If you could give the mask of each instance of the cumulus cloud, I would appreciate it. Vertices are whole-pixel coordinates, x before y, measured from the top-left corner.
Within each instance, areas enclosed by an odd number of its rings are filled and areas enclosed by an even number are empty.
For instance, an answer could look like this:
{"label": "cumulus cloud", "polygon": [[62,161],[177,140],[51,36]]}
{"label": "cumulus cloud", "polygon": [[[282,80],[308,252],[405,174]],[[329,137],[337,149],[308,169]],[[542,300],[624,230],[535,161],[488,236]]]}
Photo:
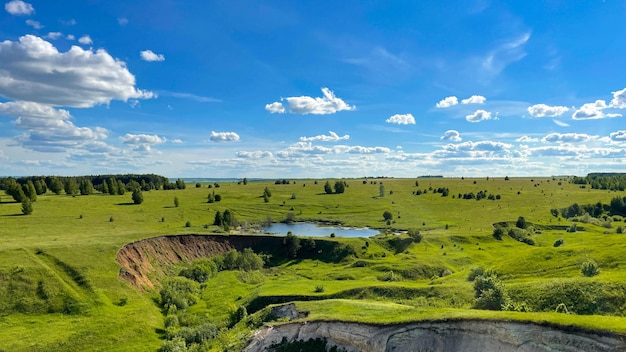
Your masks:
{"label": "cumulus cloud", "polygon": [[445,98],[436,104],[436,107],[439,108],[447,108],[458,104],[458,100],[456,96],[450,96]]}
{"label": "cumulus cloud", "polygon": [[135,89],[135,78],[128,70],[125,63],[114,58],[102,49],[95,51],[91,49],[86,50],[74,45],[69,51],[61,53],[51,43],[32,35],[24,35],[16,42],[8,41],[0,42],[0,96],[13,100],[28,101],[57,106],[65,106],[85,108],[101,104],[107,104],[112,100],[144,99],[154,97],[153,93]]}
{"label": "cumulus cloud", "polygon": [[45,38],[55,40],[56,40],[62,37],[64,35],[60,32],[49,32],[48,34],[43,37]]}
{"label": "cumulus cloud", "polygon": [[71,41],[75,40],[75,36],[72,34],[68,34],[66,37],[67,40],[73,40]]}
{"label": "cumulus cloud", "polygon": [[609,107],[604,100],[597,100],[593,103],[586,103],[573,113],[572,118],[575,120],[584,120],[597,119],[610,118],[621,117],[621,114],[611,113],[604,113],[603,110]]}
{"label": "cumulus cloud", "polygon": [[626,108],[626,88],[623,89],[618,91],[612,92],[613,98],[610,104],[610,107],[622,109]]}
{"label": "cumulus cloud", "polygon": [[374,147],[352,146],[347,147],[345,153],[356,154],[387,154],[391,152],[390,148],[384,147],[380,147],[378,146]]}
{"label": "cumulus cloud", "polygon": [[100,127],[91,128],[75,126],[70,120],[71,116],[68,110],[56,109],[48,105],[31,102],[14,102],[0,103],[0,115],[17,117],[13,124],[26,132],[15,139],[18,145],[31,150],[43,152],[66,152],[71,149],[76,150],[86,150],[90,151],[101,150],[105,147],[110,148],[102,140],[107,138],[108,131]]}
{"label": "cumulus cloud", "polygon": [[385,121],[388,123],[406,125],[411,124],[415,124],[415,119],[413,115],[411,114],[397,114],[392,116]]}
{"label": "cumulus cloud", "polygon": [[466,120],[469,122],[475,123],[486,120],[490,120],[492,119],[491,112],[490,112],[483,110],[478,110],[473,113],[466,116]]}
{"label": "cumulus cloud", "polygon": [[165,143],[168,140],[165,138],[157,135],[141,134],[127,134],[120,137],[120,141],[125,144],[130,146],[133,150],[143,152],[151,152],[153,146]]}
{"label": "cumulus cloud", "polygon": [[611,132],[609,136],[612,141],[621,142],[626,142],[626,131],[624,130],[618,130],[620,131],[612,132]]}
{"label": "cumulus cloud", "polygon": [[119,138],[124,144],[135,145],[146,144],[153,145],[162,144],[166,142],[166,138],[157,135],[139,134],[127,134]]}
{"label": "cumulus cloud", "polygon": [[561,115],[570,110],[569,108],[564,106],[551,106],[544,104],[537,104],[528,107],[527,110],[529,114],[533,117],[537,118],[544,117],[556,117]]}
{"label": "cumulus cloud", "polygon": [[266,104],[265,109],[271,113],[284,113],[287,111],[281,102],[274,102],[270,104]]}
{"label": "cumulus cloud", "polygon": [[[333,114],[337,112],[347,110],[345,111],[355,110],[356,107],[345,102],[340,98],[336,97],[330,89],[324,87],[321,89],[324,97],[312,97],[308,96],[290,97],[282,99],[280,100],[287,101],[288,111],[295,114],[314,114],[318,115]],[[285,107],[280,101],[265,105],[265,109],[273,113],[276,112],[280,113],[285,112]]]}
{"label": "cumulus cloud", "polygon": [[28,19],[25,21],[26,25],[33,27],[35,29],[40,29],[44,27],[40,22],[30,19]]}
{"label": "cumulus cloud", "polygon": [[347,140],[351,137],[348,135],[340,136],[336,133],[332,131],[329,131],[329,135],[319,135],[311,137],[300,137],[299,141],[305,141],[303,142],[312,141],[335,142],[342,140]]}
{"label": "cumulus cloud", "polygon": [[87,45],[93,44],[93,42],[89,35],[84,35],[78,39],[78,42],[82,44]]}
{"label": "cumulus cloud", "polygon": [[165,60],[165,58],[163,54],[157,54],[155,53],[151,50],[145,50],[140,52],[140,57],[141,55],[142,60],[150,62],[161,62]]}
{"label": "cumulus cloud", "polygon": [[236,153],[237,158],[252,159],[256,159],[269,158],[274,157],[272,153],[268,151],[250,151],[252,152],[244,151],[240,151]]}
{"label": "cumulus cloud", "polygon": [[586,142],[591,140],[596,137],[585,134],[571,133],[560,134],[562,133],[551,133],[543,137],[541,141],[545,143],[567,143],[582,142]]}
{"label": "cumulus cloud", "polygon": [[9,13],[16,16],[23,15],[30,15],[35,12],[34,7],[29,3],[19,0],[13,0],[5,4],[5,10]]}
{"label": "cumulus cloud", "polygon": [[218,132],[212,131],[209,139],[214,142],[232,142],[239,141],[240,137],[237,133],[233,132]]}
{"label": "cumulus cloud", "polygon": [[459,132],[455,130],[448,130],[444,133],[445,134],[439,138],[442,140],[447,140],[455,142],[460,142],[462,139]]}
{"label": "cumulus cloud", "polygon": [[464,99],[460,102],[463,104],[484,104],[486,100],[487,99],[483,96],[477,95],[472,95],[470,98]]}
{"label": "cumulus cloud", "polygon": [[533,138],[526,135],[525,135],[521,137],[516,139],[515,141],[517,142],[524,143],[534,143],[539,142],[539,139],[537,138]]}
{"label": "cumulus cloud", "polygon": [[470,141],[457,144],[449,144],[443,147],[444,150],[455,151],[500,151],[507,150],[512,148],[511,144],[501,142],[493,141],[481,141],[477,142]]}

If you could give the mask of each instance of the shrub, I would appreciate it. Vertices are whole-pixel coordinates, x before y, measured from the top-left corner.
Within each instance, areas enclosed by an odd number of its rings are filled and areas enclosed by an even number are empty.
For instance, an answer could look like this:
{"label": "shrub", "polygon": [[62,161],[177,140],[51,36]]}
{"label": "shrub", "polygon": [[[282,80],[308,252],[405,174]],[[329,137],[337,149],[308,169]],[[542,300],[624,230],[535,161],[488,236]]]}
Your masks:
{"label": "shrub", "polygon": [[175,207],[179,207],[180,203],[178,197],[175,197],[174,200],[174,205]]}
{"label": "shrub", "polygon": [[581,270],[582,274],[586,277],[592,277],[598,275],[600,271],[598,265],[593,261],[584,261],[581,266]]}
{"label": "shrub", "polygon": [[113,216],[112,215],[109,219],[109,222],[114,222],[114,220],[115,220]]}
{"label": "shrub", "polygon": [[136,188],[132,193],[132,199],[134,204],[140,204],[144,201],[143,196],[141,190],[138,188]]}
{"label": "shrub", "polygon": [[215,202],[220,202],[222,200],[222,196],[220,194],[216,194],[214,197]]}
{"label": "shrub", "polygon": [[314,292],[319,293],[323,293],[325,291],[325,287],[322,285],[317,285],[316,287],[315,285],[315,289]]}
{"label": "shrub", "polygon": [[191,222],[190,221],[186,221],[185,226],[186,227],[191,227]]}
{"label": "shrub", "polygon": [[390,211],[386,211],[383,213],[383,217],[385,221],[389,221],[393,219],[393,215]]}
{"label": "shrub", "polygon": [[564,240],[562,239],[558,239],[554,242],[553,246],[555,247],[559,247],[563,245],[564,244]]}
{"label": "shrub", "polygon": [[215,263],[211,260],[205,258],[194,261],[190,266],[185,268],[180,271],[179,275],[195,281],[201,283],[206,282],[209,278],[214,276],[217,272],[217,267]]}
{"label": "shrub", "polygon": [[408,231],[408,235],[412,238],[414,243],[419,243],[422,241],[423,237],[419,230],[415,229],[409,229]]}
{"label": "shrub", "polygon": [[183,277],[174,277],[167,280],[160,291],[161,305],[165,308],[170,306],[174,306],[178,309],[185,309],[188,307],[197,303],[198,299],[196,295],[199,293],[199,284],[196,282]]}
{"label": "shrub", "polygon": [[623,234],[624,232],[624,228],[622,226],[618,226],[616,230],[616,233],[619,234]]}
{"label": "shrub", "polygon": [[473,267],[470,269],[470,273],[468,275],[467,280],[471,282],[472,281],[474,281],[476,277],[481,276],[485,274],[485,269],[481,267]]}
{"label": "shrub", "polygon": [[504,231],[502,228],[502,227],[497,226],[494,230],[492,235],[494,238],[498,240],[502,240],[502,236],[504,235]]}
{"label": "shrub", "polygon": [[24,215],[28,215],[32,214],[33,210],[33,208],[31,200],[28,198],[24,198],[24,199],[22,202],[22,209],[21,207],[22,212]]}
{"label": "shrub", "polygon": [[491,272],[486,272],[485,274],[476,277],[474,281],[474,289],[476,301],[475,304],[475,308],[479,309],[494,310],[501,310],[509,304],[510,299],[506,290],[500,279],[499,279],[495,273]]}
{"label": "shrub", "polygon": [[523,216],[519,216],[515,226],[521,229],[525,229],[527,228],[527,224],[525,219]]}

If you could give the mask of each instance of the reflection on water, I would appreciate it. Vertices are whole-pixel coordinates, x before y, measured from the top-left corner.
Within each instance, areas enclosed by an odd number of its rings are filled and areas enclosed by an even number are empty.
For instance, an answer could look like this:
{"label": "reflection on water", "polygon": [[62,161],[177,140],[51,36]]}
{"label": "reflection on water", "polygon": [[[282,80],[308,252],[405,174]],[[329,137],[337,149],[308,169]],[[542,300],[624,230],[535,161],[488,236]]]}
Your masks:
{"label": "reflection on water", "polygon": [[367,237],[374,236],[380,232],[377,230],[366,228],[354,228],[330,226],[318,226],[312,223],[295,223],[291,224],[279,223],[273,223],[271,226],[263,228],[265,232],[286,235],[290,230],[294,235],[318,237],[328,237],[332,232],[338,237]]}

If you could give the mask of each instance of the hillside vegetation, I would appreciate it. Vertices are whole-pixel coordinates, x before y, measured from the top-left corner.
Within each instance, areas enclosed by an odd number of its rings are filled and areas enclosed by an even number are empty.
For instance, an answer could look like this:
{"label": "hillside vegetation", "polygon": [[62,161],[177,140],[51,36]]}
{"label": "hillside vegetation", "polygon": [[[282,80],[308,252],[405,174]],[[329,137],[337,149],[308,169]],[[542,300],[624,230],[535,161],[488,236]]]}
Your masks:
{"label": "hillside vegetation", "polygon": [[[606,189],[581,179],[555,178],[471,178],[367,179],[329,180],[332,190],[325,188],[326,180],[291,180],[189,185],[185,189],[153,190],[146,187],[140,204],[134,204],[131,194],[55,194],[49,191],[37,196],[30,215],[23,215],[22,205],[6,194],[0,197],[0,350],[15,351],[87,351],[124,349],[129,351],[172,350],[177,347],[221,350],[242,348],[253,330],[265,323],[286,320],[272,315],[270,305],[293,301],[306,319],[343,320],[386,324],[410,321],[454,318],[507,319],[544,322],[626,333],[626,247],[623,214],[616,213],[618,200],[626,196],[620,185]],[[282,221],[311,221],[381,229],[381,234],[372,238],[322,238],[311,240],[300,234],[277,239],[255,240],[234,235],[259,236],[261,224]],[[178,234],[214,235],[201,237],[214,244],[148,251],[141,239]],[[120,249],[134,241],[133,254],[120,261]],[[207,248],[208,260],[187,252],[186,248]],[[124,279],[141,272],[145,281]]]}

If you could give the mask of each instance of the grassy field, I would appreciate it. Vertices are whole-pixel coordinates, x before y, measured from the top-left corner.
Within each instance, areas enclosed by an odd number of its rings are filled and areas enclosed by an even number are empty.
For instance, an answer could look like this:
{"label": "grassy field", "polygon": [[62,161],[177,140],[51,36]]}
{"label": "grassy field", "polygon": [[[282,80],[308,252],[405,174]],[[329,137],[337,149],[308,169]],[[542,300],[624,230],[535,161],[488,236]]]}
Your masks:
{"label": "grassy field", "polygon": [[[144,238],[169,234],[207,234],[221,231],[212,224],[216,211],[231,210],[245,229],[269,219],[280,221],[293,214],[297,221],[337,222],[348,226],[369,227],[393,231],[418,228],[424,236],[422,243],[411,243],[406,235],[383,234],[371,239],[333,239],[353,248],[355,253],[337,264],[311,259],[278,262],[278,266],[264,269],[253,283],[244,281],[236,271],[220,272],[202,291],[200,302],[188,309],[190,314],[201,316],[221,326],[242,302],[296,299],[299,307],[310,312],[312,318],[390,323],[411,320],[467,317],[547,321],[626,333],[624,290],[626,286],[626,240],[615,229],[626,224],[615,221],[610,228],[581,223],[585,230],[569,233],[563,229],[573,223],[551,215],[550,210],[577,204],[609,203],[614,196],[626,196],[626,192],[611,192],[579,187],[559,178],[465,179],[421,178],[417,179],[350,179],[344,194],[324,194],[324,180],[298,180],[282,186],[272,182],[222,183],[218,189],[188,185],[186,189],[144,192],[144,203],[133,206],[130,193],[120,196],[96,194],[88,196],[41,195],[35,203],[33,215],[21,216],[21,206],[3,194],[0,200],[0,351],[53,350],[66,351],[158,350],[164,338],[164,317],[156,301],[158,292],[143,292],[118,279],[119,266],[114,257],[124,244]],[[548,310],[530,313],[473,310],[473,284],[465,279],[475,265],[497,270],[513,301]],[[492,237],[495,222],[514,222],[521,216],[541,231],[531,236],[537,245],[530,246],[506,236],[500,242]],[[248,332],[238,324],[234,329],[221,331],[213,347],[232,345]],[[556,302],[566,304],[570,311],[583,311],[590,301],[601,307],[599,315],[578,315],[555,313]],[[600,274],[587,279],[580,274],[581,263],[592,259],[600,266]],[[501,197],[497,200],[459,200],[459,194],[482,191]],[[219,203],[207,203],[207,195],[214,192],[223,198]],[[441,187],[450,189],[447,198],[431,191]],[[261,197],[266,186],[272,191],[268,203]],[[382,217],[386,210],[394,215],[389,224]],[[552,247],[557,238],[564,240],[564,246]],[[180,206],[174,207],[174,198],[178,198]],[[381,198],[381,181],[385,192]]]}

